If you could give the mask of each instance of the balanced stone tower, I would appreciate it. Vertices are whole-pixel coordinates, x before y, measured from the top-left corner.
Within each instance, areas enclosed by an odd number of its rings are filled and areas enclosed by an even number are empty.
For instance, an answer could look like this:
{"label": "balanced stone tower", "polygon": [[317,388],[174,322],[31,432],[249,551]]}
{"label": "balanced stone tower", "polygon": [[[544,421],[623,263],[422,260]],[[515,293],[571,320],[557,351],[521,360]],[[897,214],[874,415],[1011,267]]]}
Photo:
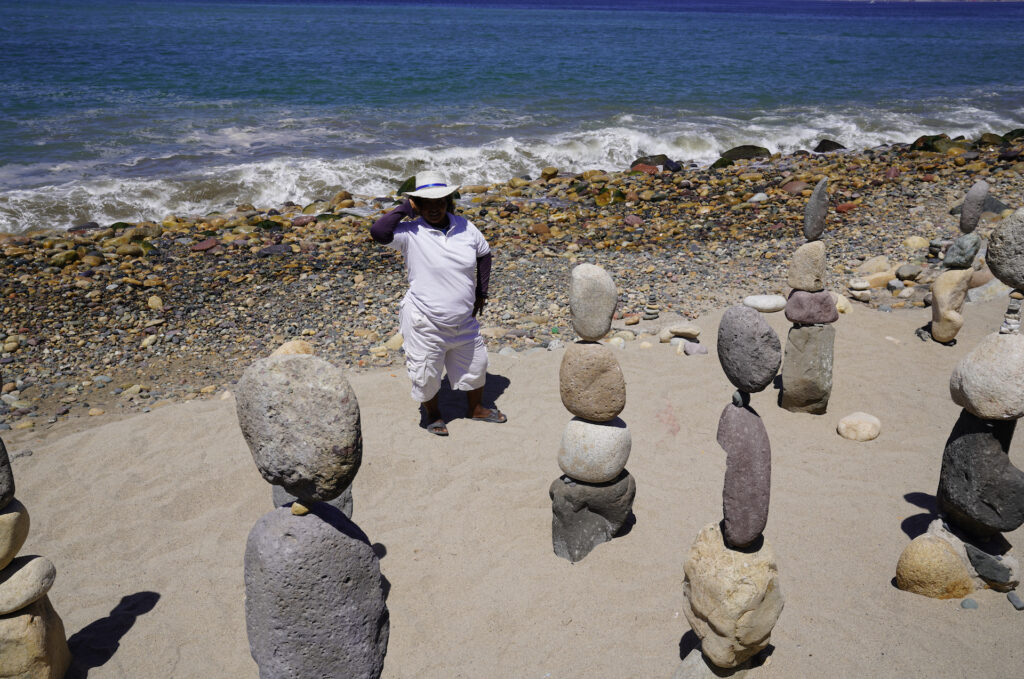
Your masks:
{"label": "balanced stone tower", "polygon": [[789,411],[822,414],[826,411],[832,387],[835,330],[833,324],[838,318],[838,311],[831,293],[825,289],[826,261],[826,248],[821,240],[828,208],[827,177],[817,184],[806,207],[803,232],[807,242],[796,250],[789,269],[788,284],[792,289],[785,307],[785,317],[794,324],[788,333],[782,372],[782,391],[781,406]]}
{"label": "balanced stone tower", "polygon": [[71,658],[62,621],[52,607],[47,595],[55,579],[56,571],[52,561],[42,556],[17,556],[29,533],[30,519],[25,506],[14,497],[15,490],[14,479],[6,449],[0,440],[0,679],[62,679],[70,664]]}
{"label": "balanced stone tower", "polygon": [[[1018,331],[989,334],[955,366],[949,383],[952,400],[963,409],[945,445],[936,497],[940,516],[924,534],[914,539],[901,555],[897,568],[897,585],[905,590],[937,598],[964,597],[979,586],[1008,592],[1020,583],[1020,565],[1001,533],[1014,530],[1024,524],[1024,472],[1014,466],[1007,455],[1017,420],[1024,416],[1024,338]],[[994,276],[1017,291],[1024,289],[1024,208],[1000,224],[990,238],[987,259]]]}
{"label": "balanced stone tower", "polygon": [[552,533],[554,554],[573,562],[580,561],[596,546],[613,538],[630,518],[635,494],[635,481],[625,468],[631,449],[631,434],[625,423],[618,416],[626,405],[625,383],[619,364],[609,348],[597,342],[608,333],[617,303],[616,287],[610,275],[601,266],[582,264],[571,270],[570,307],[572,324],[580,340],[568,346],[560,367],[560,392],[562,403],[574,416],[565,427],[558,456],[558,464],[564,474],[552,483],[549,490],[553,510]]}
{"label": "balanced stone tower", "polygon": [[782,359],[779,339],[758,311],[746,306],[733,306],[725,312],[720,323],[717,348],[722,368],[737,390],[719,418],[717,441],[726,453],[726,468],[723,488],[723,521],[711,523],[701,530],[691,548],[684,567],[684,612],[691,627],[701,641],[701,654],[690,653],[673,679],[721,676],[743,676],[751,657],[766,647],[784,605],[774,553],[763,535],[770,507],[771,453],[767,431],[759,415],[750,406],[750,394],[764,390],[773,381]]}
{"label": "balanced stone tower", "polygon": [[245,611],[250,650],[263,679],[283,679],[287,677],[380,677],[389,638],[389,617],[383,593],[379,561],[363,531],[338,508],[329,504],[349,487],[361,464],[362,444],[359,407],[355,395],[341,370],[324,360],[308,354],[274,355],[256,362],[245,371],[237,386],[237,413],[241,430],[263,478],[298,499],[261,516],[249,533],[245,554]]}
{"label": "balanced stone tower", "polygon": [[946,252],[943,264],[947,270],[938,276],[932,284],[932,321],[930,330],[933,340],[942,343],[949,343],[954,340],[964,322],[961,312],[973,272],[973,263],[981,246],[981,237],[975,232],[988,194],[989,186],[984,180],[979,180],[968,191],[963,202],[959,225],[962,235],[955,239]]}

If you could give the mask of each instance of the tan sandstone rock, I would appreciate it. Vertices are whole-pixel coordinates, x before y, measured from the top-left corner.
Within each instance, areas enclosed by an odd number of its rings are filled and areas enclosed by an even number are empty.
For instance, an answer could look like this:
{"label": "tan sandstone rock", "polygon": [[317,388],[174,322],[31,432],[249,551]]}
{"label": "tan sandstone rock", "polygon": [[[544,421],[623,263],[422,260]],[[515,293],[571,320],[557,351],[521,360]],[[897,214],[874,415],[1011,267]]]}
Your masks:
{"label": "tan sandstone rock", "polygon": [[946,541],[932,535],[925,534],[917,537],[905,548],[898,561],[896,572],[897,585],[900,589],[929,597],[942,599],[961,598],[970,594],[975,589],[966,565]]}
{"label": "tan sandstone rock", "polygon": [[625,382],[618,362],[610,349],[603,345],[594,343],[574,343],[567,346],[559,371],[560,394],[563,405],[574,415],[591,421],[604,422],[617,417],[626,404]]}
{"label": "tan sandstone rock", "polygon": [[880,420],[875,416],[862,412],[854,412],[841,419],[837,427],[837,432],[844,438],[858,442],[871,441],[879,436],[881,425]]}
{"label": "tan sandstone rock", "polygon": [[757,551],[737,551],[726,547],[719,525],[716,521],[702,529],[693,543],[684,567],[684,594],[687,601],[684,612],[693,630],[702,641],[702,652],[717,666],[726,668],[738,666],[769,644],[771,632],[784,606],[784,600],[778,580],[778,570],[772,549],[765,541]]}
{"label": "tan sandstone rock", "polygon": [[311,355],[315,354],[315,350],[309,342],[300,339],[296,339],[284,343],[273,352],[270,356],[285,355]]}
{"label": "tan sandstone rock", "polygon": [[24,505],[15,498],[11,500],[9,504],[0,511],[0,569],[5,568],[17,555],[24,543],[29,533],[30,521],[29,515]]}
{"label": "tan sandstone rock", "polygon": [[0,679],[60,679],[64,677],[71,660],[61,619],[51,606],[48,597],[44,596],[29,606],[14,613],[0,616]]}
{"label": "tan sandstone rock", "polygon": [[18,611],[46,595],[52,585],[56,575],[55,567],[50,560],[42,556],[23,556],[13,560],[11,564],[0,572],[0,616]]}
{"label": "tan sandstone rock", "polygon": [[807,243],[799,247],[795,253],[790,264],[788,276],[788,285],[794,289],[812,292],[819,292],[824,288],[825,268],[826,270],[825,243],[819,240]]}
{"label": "tan sandstone rock", "polygon": [[970,279],[973,274],[973,269],[954,270],[943,272],[934,282],[932,286],[932,325],[931,332],[934,339],[940,342],[948,342],[954,339],[963,324],[963,317],[959,314],[965,300]]}
{"label": "tan sandstone rock", "polygon": [[856,274],[867,275],[885,272],[891,269],[890,263],[886,256],[881,255],[869,259],[865,261],[855,269]]}

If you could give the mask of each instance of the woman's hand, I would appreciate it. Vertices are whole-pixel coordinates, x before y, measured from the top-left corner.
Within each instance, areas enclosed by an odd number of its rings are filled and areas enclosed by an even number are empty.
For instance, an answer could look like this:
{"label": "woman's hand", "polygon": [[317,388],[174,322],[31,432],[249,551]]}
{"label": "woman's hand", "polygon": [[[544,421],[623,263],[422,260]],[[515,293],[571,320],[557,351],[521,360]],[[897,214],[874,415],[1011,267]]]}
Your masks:
{"label": "woman's hand", "polygon": [[478,296],[475,301],[473,307],[472,316],[475,317],[481,312],[486,304],[486,298]]}

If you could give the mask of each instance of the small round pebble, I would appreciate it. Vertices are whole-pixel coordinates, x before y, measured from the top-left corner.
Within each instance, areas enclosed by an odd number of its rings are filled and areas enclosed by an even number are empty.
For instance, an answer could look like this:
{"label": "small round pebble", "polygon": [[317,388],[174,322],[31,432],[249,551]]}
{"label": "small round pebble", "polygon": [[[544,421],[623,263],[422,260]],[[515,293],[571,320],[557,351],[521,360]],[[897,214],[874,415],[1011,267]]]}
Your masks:
{"label": "small round pebble", "polygon": [[974,599],[966,598],[961,601],[961,608],[966,609],[978,609],[978,603]]}
{"label": "small round pebble", "polygon": [[837,432],[844,438],[855,441],[861,442],[873,440],[879,436],[881,424],[880,420],[876,417],[863,412],[855,412],[841,419],[837,427]]}

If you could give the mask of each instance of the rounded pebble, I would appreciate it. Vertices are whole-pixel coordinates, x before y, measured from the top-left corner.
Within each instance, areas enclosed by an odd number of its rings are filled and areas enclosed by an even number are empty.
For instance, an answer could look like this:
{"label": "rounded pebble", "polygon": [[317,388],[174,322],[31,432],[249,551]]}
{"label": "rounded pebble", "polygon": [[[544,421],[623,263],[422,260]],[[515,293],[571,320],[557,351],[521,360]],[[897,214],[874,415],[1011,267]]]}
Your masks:
{"label": "rounded pebble", "polygon": [[855,441],[862,442],[869,441],[877,438],[880,432],[881,422],[877,417],[863,412],[856,412],[842,418],[838,424],[837,429],[838,434],[844,438]]}
{"label": "rounded pebble", "polygon": [[742,303],[746,306],[763,313],[772,313],[782,311],[786,305],[786,298],[781,295],[752,295],[744,298]]}
{"label": "rounded pebble", "polygon": [[619,417],[603,423],[596,423],[574,417],[565,427],[558,456],[558,465],[564,473],[574,479],[588,483],[603,483],[613,480],[625,467],[631,448],[631,434],[625,423]]}

